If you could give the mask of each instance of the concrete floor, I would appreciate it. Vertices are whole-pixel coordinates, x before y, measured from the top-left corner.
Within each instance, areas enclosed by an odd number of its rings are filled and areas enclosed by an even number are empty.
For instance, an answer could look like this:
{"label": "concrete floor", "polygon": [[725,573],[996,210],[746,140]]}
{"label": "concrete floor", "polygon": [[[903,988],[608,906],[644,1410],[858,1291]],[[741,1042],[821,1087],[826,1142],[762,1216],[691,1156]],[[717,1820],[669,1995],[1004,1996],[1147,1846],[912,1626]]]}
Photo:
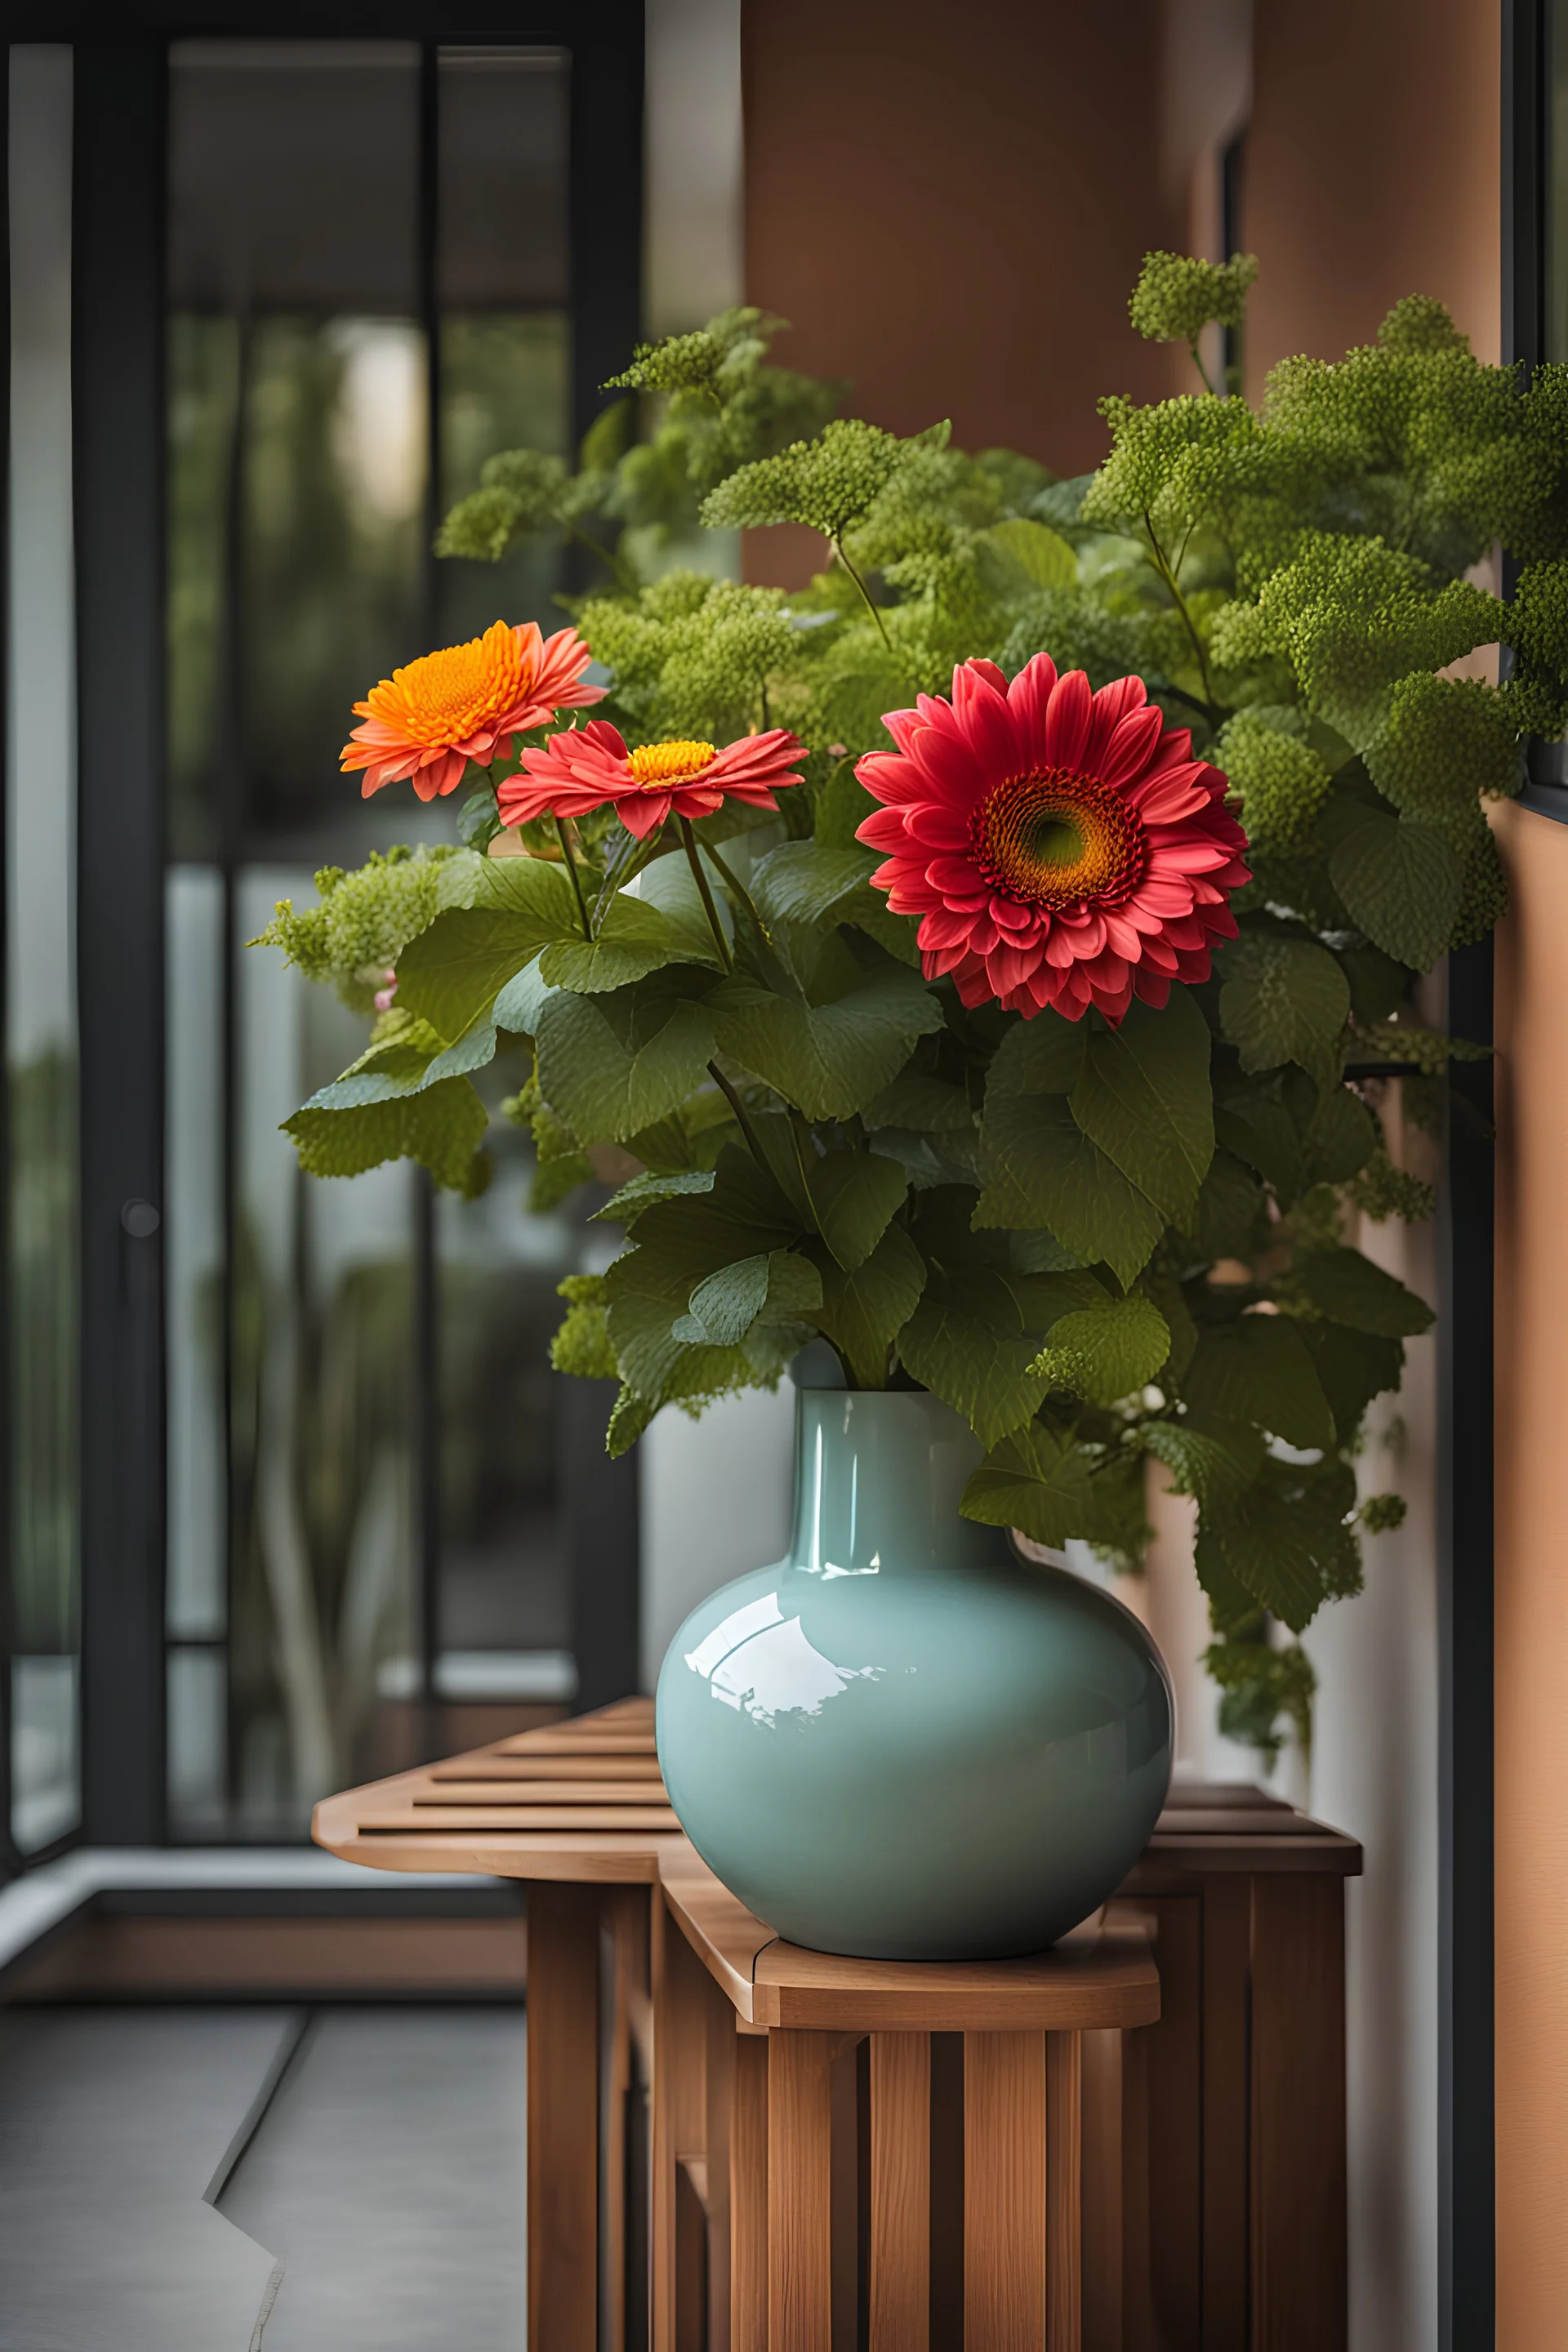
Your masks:
{"label": "concrete floor", "polygon": [[[516,2009],[407,2008],[325,2009],[14,2010],[0,2013],[0,2352],[520,2352],[524,2341],[523,2158],[524,2022]],[[248,2120],[255,2131],[233,2162]]]}

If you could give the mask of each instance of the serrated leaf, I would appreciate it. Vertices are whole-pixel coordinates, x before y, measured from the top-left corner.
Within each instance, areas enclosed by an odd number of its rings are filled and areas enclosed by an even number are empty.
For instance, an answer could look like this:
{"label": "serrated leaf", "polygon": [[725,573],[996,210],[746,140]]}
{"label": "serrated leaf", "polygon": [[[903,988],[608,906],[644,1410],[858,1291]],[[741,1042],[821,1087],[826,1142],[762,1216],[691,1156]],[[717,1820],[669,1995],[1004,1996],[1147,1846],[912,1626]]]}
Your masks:
{"label": "serrated leaf", "polygon": [[[500,989],[576,920],[564,877],[558,877],[562,899],[546,884],[535,908],[479,907],[445,911],[403,950],[397,962],[398,1004],[428,1021],[446,1041],[454,1041],[466,1034],[476,1020],[490,1007]],[[555,871],[528,860],[513,860],[546,876]]]}
{"label": "serrated leaf", "polygon": [[891,963],[867,973],[847,957],[825,983],[833,990],[820,1001],[779,992],[741,977],[721,982],[706,1001],[720,1048],[812,1118],[847,1118],[890,1080],[904,1062],[916,1037],[942,1027],[942,1010],[915,974]]}
{"label": "serrated leaf", "polygon": [[658,1408],[658,1402],[641,1396],[628,1385],[622,1384],[609,1419],[606,1433],[606,1452],[612,1459],[619,1458],[641,1437]]}
{"label": "serrated leaf", "polygon": [[752,898],[764,920],[821,924],[866,884],[878,861],[864,850],[826,848],[815,841],[791,841],[770,852],[754,867],[751,886]]}
{"label": "serrated leaf", "polygon": [[908,1183],[903,1169],[894,1160],[872,1152],[835,1152],[821,1160],[805,1159],[805,1177],[811,1208],[826,1245],[837,1265],[850,1272],[869,1255],[907,1196]]}
{"label": "serrated leaf", "polygon": [[1048,1339],[1037,1362],[1053,1386],[1065,1388],[1091,1402],[1108,1407],[1153,1381],[1171,1355],[1171,1332],[1163,1316],[1149,1298],[1137,1294],[1066,1314],[1051,1326]]}
{"label": "serrated leaf", "polygon": [[625,1139],[673,1110],[704,1080],[714,1048],[713,1027],[702,1004],[645,986],[607,996],[579,996],[563,991],[551,997],[540,1017],[537,1043],[541,1091],[582,1142]]}
{"label": "serrated leaf", "polygon": [[1070,1023],[1047,1008],[1027,1022],[1020,1020],[1007,1030],[991,1062],[986,1083],[986,1108],[1005,1098],[1069,1094],[1076,1085],[1082,1070],[1088,1034],[1082,1023]]}
{"label": "serrated leaf", "polygon": [[1229,1422],[1256,1423],[1292,1445],[1302,1448],[1329,1447],[1336,1442],[1333,1420],[1310,1353],[1294,1322],[1279,1315],[1244,1314],[1229,1324],[1204,1332],[1183,1384],[1186,1402],[1193,1412]]}
{"label": "serrated leaf", "polygon": [[1337,1462],[1306,1468],[1266,1459],[1257,1478],[1238,1497],[1205,1514],[1196,1552],[1199,1579],[1208,1584],[1216,1550],[1224,1572],[1296,1633],[1303,1631],[1326,1600],[1348,1595],[1360,1588],[1359,1549],[1345,1516],[1355,1501],[1353,1473]]}
{"label": "serrated leaf", "polygon": [[1040,1333],[1049,1329],[1062,1312],[1085,1299],[1085,1285],[1099,1292],[1089,1276],[1011,1276],[982,1269],[951,1271],[932,1266],[921,1302],[900,1337],[900,1354],[909,1372],[963,1415],[988,1445],[1031,1417],[1049,1389],[1048,1376],[1036,1369]]}
{"label": "serrated leaf", "polygon": [[1305,1187],[1307,1180],[1299,1130],[1279,1092],[1265,1088],[1255,1088],[1216,1099],[1215,1112],[1216,1139],[1247,1166],[1256,1170],[1274,1191],[1282,1207],[1289,1208]]}
{"label": "serrated leaf", "polygon": [[1208,1027],[1195,999],[1185,988],[1175,987],[1162,1010],[1134,1000],[1119,1028],[1087,1037],[1083,1066],[1070,1095],[1073,1117],[1088,1137],[1169,1220],[1189,1214],[1213,1155],[1215,1141]]}
{"label": "serrated leaf", "polygon": [[1257,1430],[1242,1423],[1200,1429],[1189,1423],[1161,1420],[1145,1423],[1141,1434],[1144,1448],[1171,1472],[1173,1490],[1194,1496],[1205,1511],[1237,1497],[1258,1475],[1264,1456],[1264,1444]]}
{"label": "serrated leaf", "polygon": [[1334,956],[1312,940],[1247,933],[1225,960],[1226,977],[1217,1000],[1224,1034],[1238,1046],[1241,1067],[1249,1073],[1269,1069],[1292,1060],[1315,1072],[1341,1034],[1351,1009],[1351,986]]}
{"label": "serrated leaf", "polygon": [[1341,1184],[1363,1169],[1380,1139],[1377,1124],[1367,1106],[1350,1088],[1337,1084],[1326,1088],[1300,1140],[1308,1181]]}
{"label": "serrated leaf", "polygon": [[880,1387],[887,1382],[889,1352],[918,1304],[927,1276],[924,1261],[903,1227],[891,1223],[869,1255],[851,1272],[840,1267],[823,1244],[807,1244],[822,1280],[822,1306],[812,1318],[846,1360],[854,1378],[864,1387]]}
{"label": "serrated leaf", "polygon": [[1037,1422],[1031,1422],[1000,1439],[968,1481],[959,1506],[963,1516],[984,1524],[1016,1528],[1037,1542],[1058,1549],[1074,1537],[1093,1537],[1097,1518],[1089,1461],[1081,1448],[1062,1440]]}
{"label": "serrated leaf", "polygon": [[1458,911],[1463,890],[1463,866],[1440,830],[1429,824],[1361,806],[1345,824],[1330,853],[1329,868],[1333,886],[1350,916],[1373,944],[1417,971],[1426,971],[1446,948]]}
{"label": "serrated leaf", "polygon": [[389,1160],[409,1158],[425,1166],[441,1185],[471,1197],[483,1188],[489,1164],[479,1154],[489,1125],[489,1112],[468,1080],[455,1076],[425,1092],[393,1100],[333,1110],[307,1105],[282,1124],[295,1140],[300,1165],[309,1174],[323,1177],[355,1175]]}
{"label": "serrated leaf", "polygon": [[905,1070],[865,1107],[861,1114],[864,1124],[871,1132],[881,1127],[927,1131],[937,1135],[973,1133],[974,1118],[965,1088],[914,1070]]}
{"label": "serrated leaf", "polygon": [[[1258,1179],[1241,1160],[1220,1142],[1199,1192],[1196,1207],[1185,1228],[1203,1257],[1209,1259],[1225,1257],[1247,1258],[1255,1244],[1265,1199]],[[1224,1124],[1216,1105],[1216,1129]]]}
{"label": "serrated leaf", "polygon": [[1359,1430],[1367,1406],[1376,1395],[1400,1387],[1405,1354],[1401,1339],[1375,1337],[1336,1323],[1302,1321],[1298,1327],[1315,1365],[1333,1414],[1340,1444],[1350,1444]]}
{"label": "serrated leaf", "polygon": [[610,899],[591,942],[577,935],[558,940],[544,950],[540,960],[540,977],[550,985],[582,993],[605,993],[633,982],[668,964],[689,964],[721,969],[712,936],[675,920],[658,906],[619,892]]}
{"label": "serrated leaf", "polygon": [[1166,1227],[1164,1215],[1080,1129],[1062,1097],[1005,1097],[993,1103],[989,1087],[980,1150],[984,1186],[973,1213],[976,1228],[1047,1228],[1083,1264],[1104,1261],[1128,1285],[1146,1263]]}
{"label": "serrated leaf", "polygon": [[1329,1320],[1373,1336],[1401,1339],[1425,1332],[1435,1320],[1434,1310],[1412,1291],[1353,1248],[1343,1247],[1311,1255],[1300,1265],[1299,1279],[1307,1297]]}
{"label": "serrated leaf", "polygon": [[1078,577],[1078,560],[1071,546],[1047,525],[1025,518],[1014,518],[992,526],[979,535],[983,543],[995,547],[1037,589],[1049,589],[1074,585]]}
{"label": "serrated leaf", "polygon": [[689,1313],[673,1324],[674,1338],[686,1342],[727,1347],[739,1345],[763,1314],[773,1320],[796,1318],[822,1306],[822,1285],[816,1268],[807,1259],[782,1248],[724,1266],[704,1278],[691,1292]]}
{"label": "serrated leaf", "polygon": [[666,1199],[709,1192],[713,1189],[715,1179],[712,1171],[690,1171],[664,1174],[647,1171],[636,1177],[618,1189],[604,1207],[595,1212],[591,1221],[612,1221],[628,1223],[644,1210]]}

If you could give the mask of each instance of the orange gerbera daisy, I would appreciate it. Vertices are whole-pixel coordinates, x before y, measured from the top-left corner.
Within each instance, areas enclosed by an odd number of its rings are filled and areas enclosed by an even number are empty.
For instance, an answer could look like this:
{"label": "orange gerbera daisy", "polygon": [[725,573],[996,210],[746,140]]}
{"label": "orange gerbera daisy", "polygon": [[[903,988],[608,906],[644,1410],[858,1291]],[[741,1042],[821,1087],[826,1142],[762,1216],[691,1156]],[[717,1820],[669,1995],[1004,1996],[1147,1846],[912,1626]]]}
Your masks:
{"label": "orange gerbera daisy", "polygon": [[605,688],[581,682],[593,656],[571,626],[546,639],[533,622],[513,626],[498,620],[481,637],[421,657],[382,681],[353,709],[366,723],[354,730],[341,756],[343,771],[363,770],[363,796],[368,797],[388,782],[410,777],[422,802],[451,792],[459,783],[470,759],[488,765],[501,740],[545,724],[557,709],[587,706],[602,698]]}
{"label": "orange gerbera daisy", "polygon": [[511,826],[545,814],[574,819],[610,803],[626,828],[642,840],[672,813],[690,820],[710,815],[729,798],[764,810],[775,810],[774,789],[801,782],[795,764],[806,749],[791,732],[778,728],[745,737],[720,750],[708,741],[677,739],[629,750],[617,730],[606,721],[590,721],[583,728],[560,732],[523,758],[523,772],[503,780],[497,793],[501,823]]}

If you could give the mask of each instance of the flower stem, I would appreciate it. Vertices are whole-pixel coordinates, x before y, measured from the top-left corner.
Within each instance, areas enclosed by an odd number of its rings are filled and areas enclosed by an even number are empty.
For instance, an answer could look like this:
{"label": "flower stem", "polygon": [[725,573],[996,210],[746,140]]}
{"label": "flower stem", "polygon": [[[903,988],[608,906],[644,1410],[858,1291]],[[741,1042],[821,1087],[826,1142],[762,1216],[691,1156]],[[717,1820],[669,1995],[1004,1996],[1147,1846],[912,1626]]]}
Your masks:
{"label": "flower stem", "polygon": [[1212,721],[1218,717],[1205,648],[1187,604],[1181,593],[1175,575],[1154,530],[1149,511],[1145,509],[1142,517],[1151,549],[1153,567],[1173,598],[1193,647],[1203,688],[1205,710]]}
{"label": "flower stem", "polygon": [[704,841],[699,846],[713,865],[727,887],[744,908],[765,939],[770,936],[750,893],[710,843]]}
{"label": "flower stem", "polygon": [[578,869],[564,821],[557,814],[553,822],[565,862],[571,876],[584,940],[592,945],[594,934]]}
{"label": "flower stem", "polygon": [[724,1096],[735,1116],[749,1150],[759,1167],[768,1173],[772,1172],[745,1108],[736,1090],[713,1060],[710,1060],[708,1066],[709,1072]]}
{"label": "flower stem", "polygon": [[725,937],[710,886],[702,868],[699,849],[689,819],[678,815],[678,822],[685,851],[699,890],[724,972],[731,975],[734,969],[733,958]]}
{"label": "flower stem", "polygon": [[871,598],[863,578],[847,555],[841,539],[835,538],[832,543],[839,560],[858,591],[890,656],[896,659],[879,609]]}
{"label": "flower stem", "polygon": [[1207,392],[1214,396],[1219,396],[1216,387],[1210,377],[1203,361],[1198,344],[1194,342],[1188,346],[1190,355]]}

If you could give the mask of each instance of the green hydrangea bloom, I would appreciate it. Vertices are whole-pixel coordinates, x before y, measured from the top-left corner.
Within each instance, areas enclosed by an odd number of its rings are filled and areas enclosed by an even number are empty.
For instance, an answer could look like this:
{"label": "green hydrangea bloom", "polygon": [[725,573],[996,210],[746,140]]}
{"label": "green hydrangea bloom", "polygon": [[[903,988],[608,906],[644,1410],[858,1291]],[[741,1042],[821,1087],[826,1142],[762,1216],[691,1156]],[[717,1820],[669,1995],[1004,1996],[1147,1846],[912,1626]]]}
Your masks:
{"label": "green hydrangea bloom", "polygon": [[1263,853],[1301,849],[1311,838],[1319,814],[1331,786],[1331,772],[1321,756],[1305,739],[1305,726],[1299,713],[1288,708],[1262,707],[1241,711],[1226,724],[1213,746],[1212,757],[1242,798],[1242,821],[1251,845]]}
{"label": "green hydrangea bloom", "polygon": [[1128,306],[1131,323],[1148,340],[1195,344],[1205,326],[1213,321],[1231,330],[1241,326],[1247,295],[1257,277],[1258,262],[1252,255],[1235,255],[1223,266],[1166,250],[1148,253]]}

